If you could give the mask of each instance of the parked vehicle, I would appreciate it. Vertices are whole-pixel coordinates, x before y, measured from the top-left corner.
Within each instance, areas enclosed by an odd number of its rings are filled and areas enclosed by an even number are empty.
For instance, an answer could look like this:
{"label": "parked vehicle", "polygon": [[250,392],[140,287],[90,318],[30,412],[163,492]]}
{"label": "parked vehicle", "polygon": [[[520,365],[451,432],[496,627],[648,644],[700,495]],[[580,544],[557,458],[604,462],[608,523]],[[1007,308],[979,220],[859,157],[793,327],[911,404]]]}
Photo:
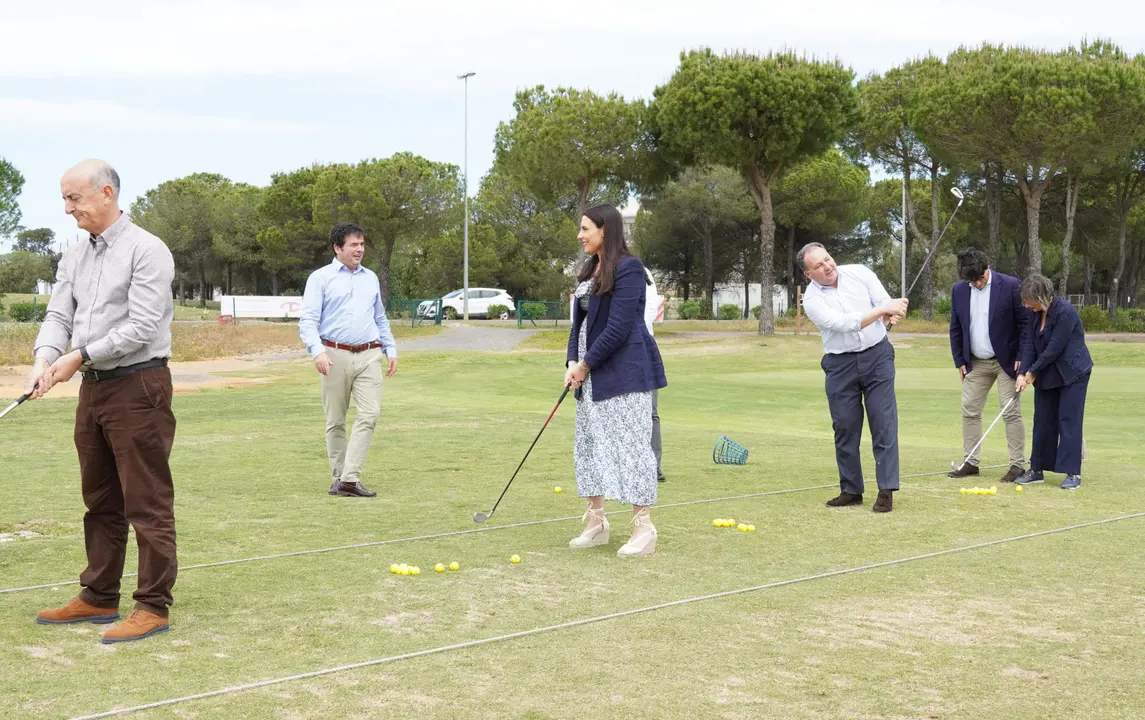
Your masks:
{"label": "parked vehicle", "polygon": [[[488,288],[471,288],[469,290],[468,310],[470,317],[488,318],[488,307],[495,305],[505,306],[509,310],[501,316],[506,318],[515,311],[514,299],[504,289]],[[464,308],[463,289],[458,289],[442,297],[441,302],[443,319],[455,319],[463,316]],[[436,303],[432,301],[425,301],[418,306],[418,314],[422,317],[432,318],[436,316]]]}

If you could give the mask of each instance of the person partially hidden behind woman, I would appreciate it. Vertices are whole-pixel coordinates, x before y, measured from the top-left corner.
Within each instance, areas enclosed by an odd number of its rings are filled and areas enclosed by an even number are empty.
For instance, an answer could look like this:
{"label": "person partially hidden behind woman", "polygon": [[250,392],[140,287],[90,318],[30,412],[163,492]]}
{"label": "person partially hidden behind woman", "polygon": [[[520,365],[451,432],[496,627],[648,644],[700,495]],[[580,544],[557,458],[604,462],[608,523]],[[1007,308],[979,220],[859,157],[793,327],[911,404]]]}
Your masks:
{"label": "person partially hidden behind woman", "polygon": [[584,531],[569,543],[570,548],[589,548],[608,544],[611,530],[602,505],[606,497],[632,506],[632,537],[617,551],[617,557],[636,557],[654,553],[658,534],[650,519],[649,508],[657,500],[657,464],[651,445],[653,391],[667,386],[661,355],[644,322],[646,280],[643,264],[627,250],[620,211],[609,204],[590,207],[581,219],[578,239],[588,256],[579,274],[569,340],[564,385],[573,389],[577,399],[574,458],[578,495],[588,500]]}
{"label": "person partially hidden behind woman", "polygon": [[1022,363],[1025,373],[1017,377],[1016,386],[1019,392],[1030,383],[1034,385],[1034,419],[1032,451],[1029,469],[1014,481],[1022,485],[1044,482],[1044,471],[1066,473],[1061,489],[1075,489],[1081,486],[1081,465],[1083,453],[1083,420],[1085,401],[1093,362],[1085,342],[1083,328],[1078,311],[1066,300],[1054,295],[1052,281],[1039,274],[1032,274],[1021,284],[1020,293],[1024,305],[1035,314],[1029,329],[1032,341],[1026,344],[1026,355]]}

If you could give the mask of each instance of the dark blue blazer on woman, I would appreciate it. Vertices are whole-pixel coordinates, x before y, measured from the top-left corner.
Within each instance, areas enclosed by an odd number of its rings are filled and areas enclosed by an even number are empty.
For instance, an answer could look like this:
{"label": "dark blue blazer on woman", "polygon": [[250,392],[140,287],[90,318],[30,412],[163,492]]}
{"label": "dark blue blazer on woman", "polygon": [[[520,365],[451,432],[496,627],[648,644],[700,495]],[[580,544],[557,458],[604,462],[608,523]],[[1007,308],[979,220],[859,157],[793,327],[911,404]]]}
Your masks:
{"label": "dark blue blazer on woman", "polygon": [[1066,385],[1071,385],[1093,369],[1093,362],[1084,339],[1084,330],[1077,310],[1065,299],[1054,295],[1047,314],[1045,328],[1046,346],[1039,354],[1032,339],[1040,330],[1041,318],[1039,313],[1034,313],[1029,326],[1030,342],[1025,343],[1025,356],[1022,364],[1024,369],[1034,375],[1035,383],[1040,372],[1049,365],[1054,365]]}
{"label": "dark blue blazer on woman", "polygon": [[586,354],[583,360],[590,368],[594,401],[601,401],[630,392],[646,392],[667,386],[661,355],[645,324],[646,278],[643,264],[634,256],[622,256],[615,273],[612,291],[601,295],[591,294],[587,312],[581,310],[579,301],[574,303],[566,361],[578,361],[578,336],[582,323],[587,323]]}

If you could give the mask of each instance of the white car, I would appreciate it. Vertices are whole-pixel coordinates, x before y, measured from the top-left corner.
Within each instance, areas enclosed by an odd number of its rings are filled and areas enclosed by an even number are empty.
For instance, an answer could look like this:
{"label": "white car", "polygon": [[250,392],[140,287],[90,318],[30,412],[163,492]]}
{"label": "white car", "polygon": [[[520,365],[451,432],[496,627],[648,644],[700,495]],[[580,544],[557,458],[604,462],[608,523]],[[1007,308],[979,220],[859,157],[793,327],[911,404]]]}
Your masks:
{"label": "white car", "polygon": [[[468,309],[470,317],[488,317],[488,308],[493,305],[501,305],[508,308],[508,314],[515,313],[514,299],[504,289],[488,288],[474,288],[470,287],[468,298]],[[463,297],[463,289],[458,289],[446,295],[441,298],[442,313],[445,319],[454,319],[464,316]],[[432,318],[436,316],[436,303],[432,301],[425,301],[419,305],[418,312],[419,316]],[[508,315],[503,313],[501,318],[506,319]]]}

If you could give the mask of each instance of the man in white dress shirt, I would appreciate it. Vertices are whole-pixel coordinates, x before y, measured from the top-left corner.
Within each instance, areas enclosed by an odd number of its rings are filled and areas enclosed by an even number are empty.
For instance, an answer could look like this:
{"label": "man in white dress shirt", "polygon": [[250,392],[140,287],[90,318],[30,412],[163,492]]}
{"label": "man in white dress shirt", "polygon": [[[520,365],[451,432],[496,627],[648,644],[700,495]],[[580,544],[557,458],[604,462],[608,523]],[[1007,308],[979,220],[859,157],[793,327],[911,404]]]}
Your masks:
{"label": "man in white dress shirt", "polygon": [[887,339],[886,327],[906,315],[908,300],[892,299],[872,271],[861,265],[838,266],[820,243],[809,243],[799,251],[798,258],[804,273],[811,281],[803,299],[804,311],[820,331],[825,353],[820,365],[826,374],[826,390],[833,424],[841,493],[826,504],[832,508],[862,503],[864,484],[859,448],[863,429],[864,403],[870,426],[879,492],[872,509],[876,512],[891,512],[892,493],[899,489],[899,462],[895,389],[894,349]]}

